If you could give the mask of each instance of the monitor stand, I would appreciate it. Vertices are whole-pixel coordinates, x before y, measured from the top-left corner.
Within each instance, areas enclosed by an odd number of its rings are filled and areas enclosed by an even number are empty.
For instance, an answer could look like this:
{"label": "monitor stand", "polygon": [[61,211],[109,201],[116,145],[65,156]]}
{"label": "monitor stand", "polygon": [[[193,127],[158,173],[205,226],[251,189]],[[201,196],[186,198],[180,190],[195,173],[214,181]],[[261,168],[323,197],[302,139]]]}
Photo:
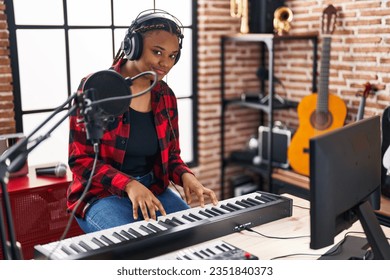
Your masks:
{"label": "monitor stand", "polygon": [[[340,247],[341,241],[334,246],[318,259],[321,260],[358,260],[369,259],[373,257],[373,254],[371,253],[371,249],[366,238],[364,237],[351,236],[347,236],[344,242]],[[337,251],[334,255],[330,253]],[[339,249],[337,250],[338,245]]]}

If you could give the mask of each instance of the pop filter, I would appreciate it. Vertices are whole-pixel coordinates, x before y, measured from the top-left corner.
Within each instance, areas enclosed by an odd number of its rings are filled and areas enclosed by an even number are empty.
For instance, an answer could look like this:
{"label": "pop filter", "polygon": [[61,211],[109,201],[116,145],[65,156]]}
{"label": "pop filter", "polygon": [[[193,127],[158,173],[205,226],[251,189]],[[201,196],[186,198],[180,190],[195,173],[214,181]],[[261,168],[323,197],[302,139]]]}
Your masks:
{"label": "pop filter", "polygon": [[[98,104],[99,111],[104,115],[113,116],[118,116],[122,114],[128,110],[130,103],[130,99],[131,93],[130,86],[132,83],[131,79],[127,79],[123,78],[120,74],[112,70],[103,70],[92,74],[88,77],[84,83],[82,90],[91,101],[98,101],[115,97],[123,97],[127,96],[130,98],[126,99],[116,100],[108,102],[102,102]],[[93,89],[93,92],[88,90]]]}

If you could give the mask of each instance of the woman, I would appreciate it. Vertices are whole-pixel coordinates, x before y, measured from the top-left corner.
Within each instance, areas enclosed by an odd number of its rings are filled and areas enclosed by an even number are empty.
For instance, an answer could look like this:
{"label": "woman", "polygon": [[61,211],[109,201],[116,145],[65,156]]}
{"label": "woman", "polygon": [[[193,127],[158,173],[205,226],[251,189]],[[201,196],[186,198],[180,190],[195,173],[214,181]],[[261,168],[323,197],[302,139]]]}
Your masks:
{"label": "woman", "polygon": [[[176,18],[163,11],[143,11],[129,28],[111,68],[125,77],[133,77],[146,71],[154,71],[158,77],[158,82],[149,92],[131,100],[129,110],[109,124],[101,140],[99,158],[90,188],[82,199],[80,198],[87,184],[94,160],[94,147],[87,139],[84,125],[79,123],[76,114],[70,117],[69,165],[73,175],[73,181],[68,190],[68,210],[73,211],[82,230],[87,233],[130,223],[143,218],[156,220],[159,215],[164,215],[189,208],[193,194],[199,199],[200,205],[204,206],[205,197],[209,197],[214,205],[218,203],[215,193],[201,184],[180,157],[177,101],[175,95],[162,79],[179,60],[183,36]],[[146,75],[134,80],[130,92],[137,93],[150,87],[154,77]],[[171,181],[183,187],[186,202],[168,187]]]}

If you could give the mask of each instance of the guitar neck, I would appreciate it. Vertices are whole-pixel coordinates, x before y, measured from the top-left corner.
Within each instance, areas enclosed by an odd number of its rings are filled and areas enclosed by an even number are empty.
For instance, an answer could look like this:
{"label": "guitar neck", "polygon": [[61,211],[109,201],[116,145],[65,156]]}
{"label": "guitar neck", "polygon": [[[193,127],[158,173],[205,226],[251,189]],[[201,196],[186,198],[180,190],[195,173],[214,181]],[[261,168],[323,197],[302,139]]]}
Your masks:
{"label": "guitar neck", "polygon": [[318,96],[317,101],[317,111],[322,112],[328,112],[328,94],[329,76],[330,60],[331,38],[330,36],[325,36],[324,38],[323,36],[323,41],[321,58],[320,79],[320,84]]}

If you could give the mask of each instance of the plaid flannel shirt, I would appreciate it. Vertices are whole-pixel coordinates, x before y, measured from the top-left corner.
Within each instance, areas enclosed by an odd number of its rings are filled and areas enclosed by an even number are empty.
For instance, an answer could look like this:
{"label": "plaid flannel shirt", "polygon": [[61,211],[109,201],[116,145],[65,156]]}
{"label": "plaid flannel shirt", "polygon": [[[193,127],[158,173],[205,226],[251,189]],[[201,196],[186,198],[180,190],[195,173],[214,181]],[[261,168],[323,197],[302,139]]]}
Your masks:
{"label": "plaid flannel shirt", "polygon": [[[159,146],[159,154],[154,164],[153,171],[157,182],[151,186],[150,190],[156,195],[160,194],[168,187],[170,180],[177,184],[182,186],[181,175],[187,172],[192,173],[180,156],[177,101],[173,92],[164,81],[159,81],[153,88],[151,93],[152,99],[152,108]],[[126,185],[132,180],[130,176],[120,171],[125,155],[127,143],[131,129],[129,122],[129,110],[122,115],[116,117],[113,122],[110,122],[105,130],[99,145],[99,157],[95,173],[93,174],[91,187],[76,211],[76,216],[83,217],[89,205],[98,199],[112,195],[127,196],[124,190]],[[84,123],[77,122],[80,116],[76,113],[70,116],[69,151],[69,158],[68,163],[73,175],[73,180],[68,188],[67,199],[68,211],[72,211],[78,202],[90,176],[94,160],[93,146],[87,138]],[[118,72],[121,61],[113,68]]]}

